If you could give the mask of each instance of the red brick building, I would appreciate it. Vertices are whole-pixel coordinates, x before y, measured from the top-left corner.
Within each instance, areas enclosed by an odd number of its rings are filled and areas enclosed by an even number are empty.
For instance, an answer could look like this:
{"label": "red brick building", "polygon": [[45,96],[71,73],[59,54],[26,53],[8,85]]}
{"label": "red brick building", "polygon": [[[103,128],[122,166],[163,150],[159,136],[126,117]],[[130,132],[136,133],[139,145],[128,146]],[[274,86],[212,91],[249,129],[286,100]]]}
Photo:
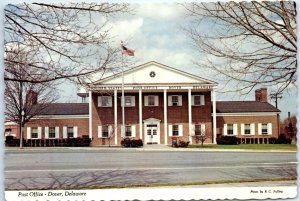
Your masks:
{"label": "red brick building", "polygon": [[[40,139],[80,137],[87,134],[92,140],[92,145],[104,145],[111,144],[120,145],[121,140],[126,137],[142,139],[145,144],[171,144],[172,138],[176,138],[195,143],[195,136],[206,135],[205,143],[216,143],[217,135],[231,135],[243,138],[242,142],[249,143],[266,143],[269,137],[278,136],[278,115],[280,111],[267,102],[267,89],[258,89],[255,94],[255,101],[216,101],[215,94],[216,82],[155,62],[148,63],[132,68],[124,72],[124,76],[120,73],[94,82],[88,93],[82,95],[89,97],[89,103],[59,103],[51,104],[43,113],[26,124],[24,139]],[[122,106],[122,88],[124,89],[124,107]],[[122,84],[122,77],[124,81],[124,88]],[[122,110],[124,108],[124,116]]]}

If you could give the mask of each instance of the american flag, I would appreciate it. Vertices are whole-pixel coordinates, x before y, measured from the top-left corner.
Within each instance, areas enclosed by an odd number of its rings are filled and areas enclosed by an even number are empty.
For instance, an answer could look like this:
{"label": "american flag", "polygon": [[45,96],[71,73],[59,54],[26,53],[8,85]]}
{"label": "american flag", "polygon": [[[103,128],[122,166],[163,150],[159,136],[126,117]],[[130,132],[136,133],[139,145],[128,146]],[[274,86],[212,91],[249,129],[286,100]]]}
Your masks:
{"label": "american flag", "polygon": [[121,44],[122,50],[122,54],[124,54],[130,56],[134,56],[134,50],[132,49],[130,49],[124,46],[122,42]]}

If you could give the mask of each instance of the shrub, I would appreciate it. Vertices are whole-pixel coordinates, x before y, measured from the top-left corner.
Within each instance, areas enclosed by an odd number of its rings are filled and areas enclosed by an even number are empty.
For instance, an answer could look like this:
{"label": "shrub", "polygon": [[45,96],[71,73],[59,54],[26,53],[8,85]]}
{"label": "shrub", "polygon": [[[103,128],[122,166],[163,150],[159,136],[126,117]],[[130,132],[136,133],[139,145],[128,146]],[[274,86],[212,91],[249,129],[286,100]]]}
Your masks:
{"label": "shrub", "polygon": [[185,142],[186,141],[179,140],[178,145],[178,147],[187,147],[189,145],[189,141]]}
{"label": "shrub", "polygon": [[125,138],[121,141],[121,145],[124,147],[139,147],[143,146],[143,143],[141,139],[135,139]]}
{"label": "shrub", "polygon": [[291,139],[285,138],[287,137],[283,134],[280,134],[277,140],[277,143],[280,144],[291,144]]}
{"label": "shrub", "polygon": [[228,145],[235,145],[239,144],[239,138],[238,138],[234,136],[220,136],[217,140],[217,144]]}
{"label": "shrub", "polygon": [[269,139],[269,144],[277,144],[278,143],[277,140],[278,142],[277,138],[273,137],[272,137],[270,138]]}

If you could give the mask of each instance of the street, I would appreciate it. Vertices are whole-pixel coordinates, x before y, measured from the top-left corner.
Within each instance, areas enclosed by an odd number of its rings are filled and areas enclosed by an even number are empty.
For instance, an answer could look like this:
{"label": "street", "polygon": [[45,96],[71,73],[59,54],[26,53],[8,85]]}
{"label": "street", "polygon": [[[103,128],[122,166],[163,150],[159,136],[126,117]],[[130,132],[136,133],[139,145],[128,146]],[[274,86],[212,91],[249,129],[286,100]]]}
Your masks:
{"label": "street", "polygon": [[75,189],[87,187],[122,186],[137,184],[145,184],[166,183],[212,181],[273,178],[296,177],[297,162],[296,153],[272,153],[268,152],[262,153],[240,152],[200,152],[152,151],[121,150],[81,149],[77,149],[50,149],[41,151],[37,150],[35,151],[21,150],[15,151],[7,150],[5,154],[5,186],[6,190],[47,189],[57,189],[64,188]]}

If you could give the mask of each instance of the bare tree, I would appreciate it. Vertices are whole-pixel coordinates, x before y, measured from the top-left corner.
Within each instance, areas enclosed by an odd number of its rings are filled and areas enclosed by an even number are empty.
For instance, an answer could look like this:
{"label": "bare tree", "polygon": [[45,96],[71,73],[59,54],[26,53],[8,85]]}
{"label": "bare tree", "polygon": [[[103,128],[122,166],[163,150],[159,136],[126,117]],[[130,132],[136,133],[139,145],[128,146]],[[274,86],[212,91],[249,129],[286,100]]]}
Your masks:
{"label": "bare tree", "polygon": [[47,75],[38,75],[27,66],[27,63],[30,63],[33,56],[35,52],[29,52],[19,49],[15,49],[5,54],[5,58],[13,58],[17,63],[5,63],[5,76],[13,78],[10,80],[5,80],[5,92],[4,97],[6,106],[5,115],[7,121],[11,121],[17,123],[19,127],[21,134],[21,128],[34,117],[40,114],[52,103],[58,98],[55,92],[53,83],[34,83],[22,81],[27,79],[28,74],[32,74],[32,77],[37,81],[41,79],[47,78]]}
{"label": "bare tree", "polygon": [[255,86],[260,85],[270,86],[277,85],[278,93],[284,91],[287,87],[295,84],[296,80],[297,61],[296,58],[297,51],[296,18],[296,3],[292,1],[266,1],[236,2],[233,1],[229,2],[203,3],[191,3],[184,4],[188,14],[192,20],[185,29],[199,53],[204,53],[201,58],[202,62],[195,62],[201,67],[206,67],[212,70],[218,77],[227,81],[228,84],[238,80],[237,90],[246,92],[250,92]]}
{"label": "bare tree", "polygon": [[[42,75],[48,75],[37,80],[33,77],[28,75],[24,77],[20,81],[36,83],[47,82],[64,78],[82,80],[90,76],[96,72],[100,72],[113,66],[118,59],[117,53],[120,52],[119,47],[113,47],[111,44],[112,37],[109,32],[108,19],[114,15],[130,11],[129,4],[91,3],[70,3],[66,4],[62,3],[58,4],[38,3],[24,3],[16,5],[8,4],[5,8],[5,25],[4,23],[5,36],[4,45],[5,53],[8,53],[16,46],[27,48],[27,50],[35,52],[30,63],[26,63],[27,68],[37,72]],[[10,76],[11,71],[6,72],[5,80],[19,81],[17,77]],[[16,60],[12,57],[6,57],[5,62],[11,64],[21,64]],[[46,61],[47,65],[43,65]]]}

